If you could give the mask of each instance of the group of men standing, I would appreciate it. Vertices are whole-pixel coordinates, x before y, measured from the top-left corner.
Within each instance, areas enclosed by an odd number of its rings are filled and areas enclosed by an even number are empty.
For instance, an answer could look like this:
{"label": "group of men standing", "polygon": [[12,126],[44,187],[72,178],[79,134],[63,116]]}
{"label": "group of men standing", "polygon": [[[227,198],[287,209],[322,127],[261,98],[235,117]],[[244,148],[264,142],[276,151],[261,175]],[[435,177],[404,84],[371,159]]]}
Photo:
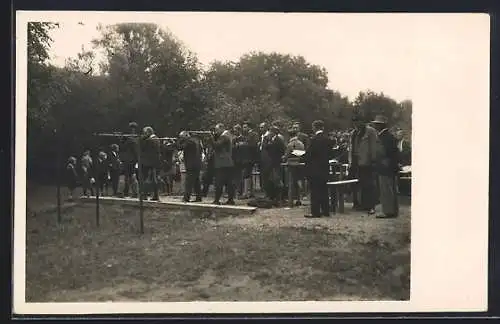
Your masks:
{"label": "group of men standing", "polygon": [[[386,117],[378,116],[372,122],[353,117],[354,130],[347,137],[340,140],[325,132],[323,122],[319,120],[312,123],[312,136],[303,133],[299,123],[295,123],[284,133],[277,124],[261,123],[257,129],[248,121],[228,129],[222,124],[218,124],[209,132],[209,136],[199,137],[188,131],[182,131],[176,140],[165,141],[157,136],[152,127],[146,126],[139,134],[137,122],[129,122],[129,133],[122,136],[121,144],[112,144],[109,153],[99,152],[95,164],[87,150],[81,159],[82,182],[84,195],[93,194],[93,188],[105,191],[110,183],[114,195],[118,195],[118,180],[122,172],[125,177],[123,196],[137,197],[139,185],[144,199],[159,200],[160,183],[171,189],[177,152],[182,151],[185,170],[183,202],[189,202],[193,192],[197,203],[207,196],[210,185],[215,184],[214,204],[220,204],[224,189],[227,194],[226,204],[234,206],[236,196],[241,199],[255,197],[252,177],[255,166],[259,169],[260,184],[267,198],[275,205],[279,205],[284,195],[285,186],[292,186],[293,197],[296,205],[300,205],[302,196],[309,190],[311,197],[311,214],[306,217],[330,216],[329,191],[327,181],[331,179],[330,159],[348,160],[350,177],[358,179],[358,183],[353,188],[354,208],[374,214],[376,205],[380,201],[383,213],[380,217],[396,217],[398,213],[398,176],[404,151],[398,137],[401,133],[392,134],[389,130]],[[291,168],[293,182],[285,184],[282,163],[292,161],[304,166]],[[75,188],[76,159],[72,157],[68,162],[68,187]],[[296,155],[297,150],[306,153]]]}

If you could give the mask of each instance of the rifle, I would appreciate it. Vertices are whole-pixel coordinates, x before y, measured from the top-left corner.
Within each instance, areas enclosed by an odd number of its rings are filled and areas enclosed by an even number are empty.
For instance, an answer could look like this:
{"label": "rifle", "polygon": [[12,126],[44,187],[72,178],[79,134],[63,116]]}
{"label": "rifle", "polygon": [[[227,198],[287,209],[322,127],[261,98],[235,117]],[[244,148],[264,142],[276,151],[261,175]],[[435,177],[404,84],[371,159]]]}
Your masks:
{"label": "rifle", "polygon": [[176,142],[177,144],[178,138],[170,137],[160,137],[162,138],[157,138],[160,140],[161,144],[165,144],[169,145],[174,144],[175,146]]}
{"label": "rifle", "polygon": [[193,135],[197,135],[199,136],[203,135],[207,136],[211,136],[214,134],[210,131],[188,131],[186,132]]}
{"label": "rifle", "polygon": [[113,132],[111,133],[96,133],[92,134],[95,136],[104,137],[115,137],[119,138],[132,137],[138,137],[141,135],[137,134],[129,134],[118,132]]}

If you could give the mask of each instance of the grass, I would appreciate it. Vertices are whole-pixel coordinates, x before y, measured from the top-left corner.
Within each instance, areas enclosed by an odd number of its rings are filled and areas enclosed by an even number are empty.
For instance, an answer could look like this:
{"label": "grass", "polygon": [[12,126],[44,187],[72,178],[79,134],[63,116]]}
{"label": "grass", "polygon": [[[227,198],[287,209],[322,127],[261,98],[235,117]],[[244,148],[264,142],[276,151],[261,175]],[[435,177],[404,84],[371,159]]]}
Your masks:
{"label": "grass", "polygon": [[42,210],[27,216],[26,302],[159,301],[193,301],[198,300],[223,301],[332,300],[409,300],[410,282],[410,236],[408,207],[398,220],[374,220],[354,213],[334,216],[330,219],[307,220],[300,209],[259,211],[256,216],[228,218],[207,218],[198,213],[181,210],[173,212],[145,210],[146,234],[139,235],[138,210],[109,205],[102,205],[100,228],[95,226],[95,207],[91,205],[76,205],[63,210],[63,224],[57,225],[55,211],[49,210],[43,211],[37,204],[30,204],[30,210]]}

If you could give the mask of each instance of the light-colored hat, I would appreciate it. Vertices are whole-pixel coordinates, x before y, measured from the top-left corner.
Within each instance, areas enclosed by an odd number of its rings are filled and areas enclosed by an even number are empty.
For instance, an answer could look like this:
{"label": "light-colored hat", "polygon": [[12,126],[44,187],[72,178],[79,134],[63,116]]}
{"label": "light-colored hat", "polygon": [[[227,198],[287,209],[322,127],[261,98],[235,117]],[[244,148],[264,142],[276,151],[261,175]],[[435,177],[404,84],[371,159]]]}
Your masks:
{"label": "light-colored hat", "polygon": [[388,121],[386,117],[382,115],[377,115],[373,121],[371,121],[371,123],[382,124],[387,124]]}

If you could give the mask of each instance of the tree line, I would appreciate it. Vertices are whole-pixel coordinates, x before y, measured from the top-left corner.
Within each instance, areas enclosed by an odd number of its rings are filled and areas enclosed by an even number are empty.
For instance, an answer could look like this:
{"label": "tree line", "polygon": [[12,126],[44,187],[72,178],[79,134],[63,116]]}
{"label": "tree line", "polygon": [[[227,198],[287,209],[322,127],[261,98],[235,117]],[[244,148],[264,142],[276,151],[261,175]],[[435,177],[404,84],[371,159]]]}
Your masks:
{"label": "tree line", "polygon": [[[207,69],[203,69],[195,54],[170,32],[150,23],[125,23],[98,27],[99,35],[92,43],[92,49],[83,48],[77,57],[68,59],[64,67],[57,67],[49,63],[50,31],[60,26],[56,23],[46,22],[29,22],[28,27],[28,99],[27,147],[28,179],[53,182],[56,168],[57,151],[63,161],[70,155],[79,156],[84,148],[95,148],[106,144],[91,135],[96,131],[123,131],[132,119],[139,124],[152,126],[160,136],[175,136],[183,129],[206,129],[221,121],[230,125],[248,120],[256,124],[264,121],[280,123],[283,128],[293,121],[300,121],[307,132],[313,120],[322,118],[327,129],[338,130],[349,128],[352,115],[359,114],[369,119],[380,112],[388,117],[391,124],[410,131],[412,103],[408,100],[399,102],[382,93],[362,90],[352,103],[339,92],[328,88],[329,79],[325,68],[306,61],[303,57],[279,53],[249,52],[235,62],[214,61]],[[97,62],[97,51],[104,53],[104,59]]]}

